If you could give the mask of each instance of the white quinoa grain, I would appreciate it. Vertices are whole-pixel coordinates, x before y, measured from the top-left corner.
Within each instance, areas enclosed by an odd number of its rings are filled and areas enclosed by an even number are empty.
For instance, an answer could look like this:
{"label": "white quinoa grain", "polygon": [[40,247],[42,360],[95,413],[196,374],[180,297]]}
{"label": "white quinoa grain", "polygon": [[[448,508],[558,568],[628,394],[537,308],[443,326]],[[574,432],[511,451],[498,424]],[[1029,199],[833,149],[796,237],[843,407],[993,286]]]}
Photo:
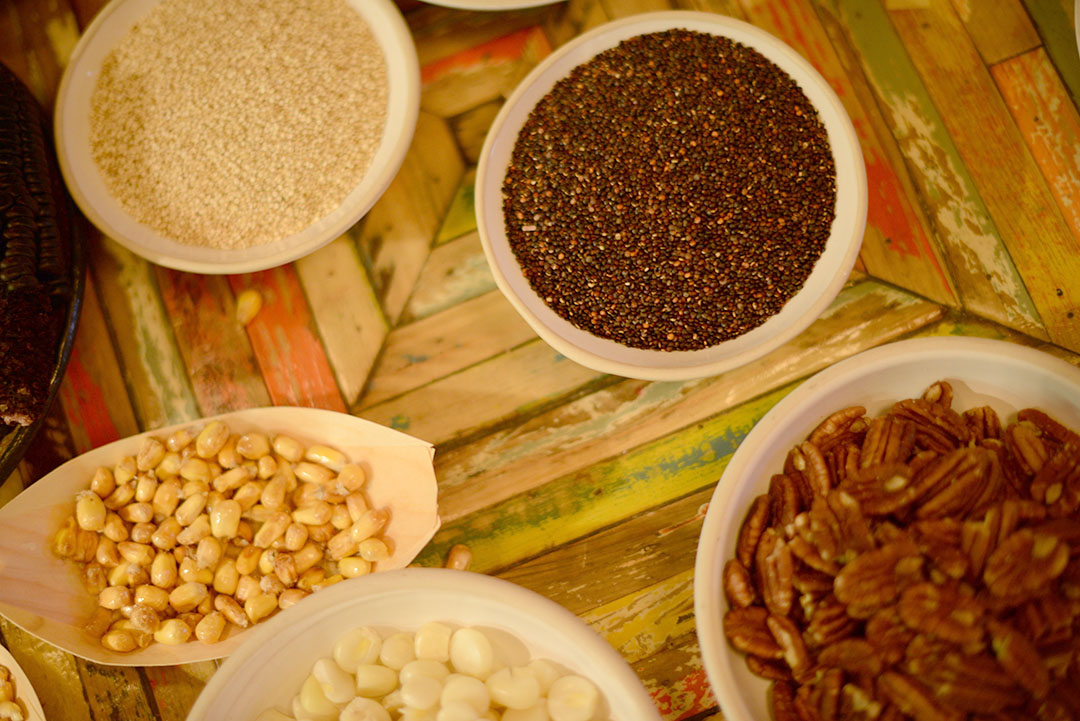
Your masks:
{"label": "white quinoa grain", "polygon": [[272,242],[299,231],[336,208],[366,172],[385,126],[388,89],[384,54],[365,21],[343,0],[166,0],[149,12],[105,59],[91,99],[90,136],[92,153],[110,192],[132,216],[163,235],[186,244],[222,248],[241,248]]}

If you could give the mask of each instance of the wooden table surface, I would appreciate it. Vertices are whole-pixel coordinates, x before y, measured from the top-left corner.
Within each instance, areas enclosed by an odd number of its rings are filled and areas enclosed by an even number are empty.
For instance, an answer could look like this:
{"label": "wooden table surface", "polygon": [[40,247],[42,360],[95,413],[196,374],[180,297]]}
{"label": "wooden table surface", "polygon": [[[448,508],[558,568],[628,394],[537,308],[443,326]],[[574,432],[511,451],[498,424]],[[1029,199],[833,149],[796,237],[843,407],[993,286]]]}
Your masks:
{"label": "wooden table surface", "polygon": [[[1037,347],[1080,366],[1080,65],[1073,28],[1073,0],[574,0],[531,10],[485,13],[452,10],[401,0],[422,65],[422,107],[413,145],[395,182],[363,221],[329,246],[291,265],[243,276],[199,276],[154,267],[103,236],[90,239],[90,274],[77,341],[58,402],[19,470],[1,486],[0,504],[70,456],[125,435],[228,410],[275,404],[306,405],[351,412],[435,443],[443,528],[417,561],[441,566],[452,544],[467,543],[473,554],[472,570],[500,576],[547,595],[584,618],[626,657],[651,693],[665,720],[718,718],[694,631],[692,588],[695,547],[708,500],[727,460],[757,419],[805,377],[861,350],[904,337],[958,334],[997,338]],[[809,59],[836,89],[860,136],[869,182],[868,224],[857,268],[829,310],[801,336],[750,366],[702,381],[650,383],[596,373],[565,359],[536,337],[496,289],[481,251],[472,208],[474,169],[486,129],[517,82],[553,48],[608,19],[675,7],[734,15],[777,35]],[[2,639],[31,678],[50,721],[183,719],[216,664],[140,669],[104,667],[75,658],[0,620]],[[0,55],[49,109],[68,55],[103,0],[1,0]],[[235,298],[248,286],[261,290],[266,306],[246,329],[235,321]]]}

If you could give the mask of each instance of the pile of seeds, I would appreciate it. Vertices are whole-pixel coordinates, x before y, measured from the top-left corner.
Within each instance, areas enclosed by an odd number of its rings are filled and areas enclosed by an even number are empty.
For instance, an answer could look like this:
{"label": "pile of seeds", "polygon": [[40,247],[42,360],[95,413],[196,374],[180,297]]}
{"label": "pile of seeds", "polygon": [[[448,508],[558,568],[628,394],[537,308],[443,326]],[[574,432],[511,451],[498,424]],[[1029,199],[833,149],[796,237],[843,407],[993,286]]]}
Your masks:
{"label": "pile of seeds", "polygon": [[504,183],[504,214],[509,242],[530,285],[558,315],[584,330],[631,347],[674,351],[700,349],[745,333],[771,318],[801,288],[828,239],[835,208],[835,168],[825,130],[814,108],[793,79],[756,51],[725,38],[680,29],[633,37],[572,70],[536,107],[520,131]]}
{"label": "pile of seeds", "polygon": [[275,241],[301,230],[336,208],[367,171],[384,129],[388,91],[386,65],[380,46],[359,14],[342,0],[166,0],[149,12],[105,59],[92,98],[90,136],[93,156],[111,193],[133,217],[165,236],[186,244],[224,248],[248,247]]}

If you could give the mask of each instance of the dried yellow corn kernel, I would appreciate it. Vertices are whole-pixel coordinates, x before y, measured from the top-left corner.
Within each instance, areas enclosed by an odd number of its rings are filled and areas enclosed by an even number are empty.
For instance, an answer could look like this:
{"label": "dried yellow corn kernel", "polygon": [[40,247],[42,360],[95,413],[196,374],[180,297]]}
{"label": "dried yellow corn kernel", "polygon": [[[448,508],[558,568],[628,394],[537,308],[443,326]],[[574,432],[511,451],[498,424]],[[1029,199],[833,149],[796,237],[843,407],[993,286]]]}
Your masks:
{"label": "dried yellow corn kernel", "polygon": [[184,546],[193,546],[198,543],[201,539],[211,534],[211,527],[208,513],[203,513],[177,535],[177,542]]}
{"label": "dried yellow corn kernel", "polygon": [[166,450],[165,446],[157,438],[151,437],[146,437],[142,442],[136,457],[136,467],[138,471],[147,471],[156,467],[164,457]]}
{"label": "dried yellow corn kernel", "polygon": [[218,611],[231,623],[241,628],[247,628],[250,624],[250,620],[238,602],[233,597],[226,595],[219,595],[214,600],[214,607]]}
{"label": "dried yellow corn kernel", "polygon": [[115,490],[116,484],[111,470],[105,467],[98,467],[95,472],[90,484],[90,490],[103,499],[109,496]]}
{"label": "dried yellow corn kernel", "polygon": [[75,515],[78,526],[84,530],[97,531],[102,531],[106,520],[107,510],[101,497],[89,490],[80,493],[77,498]]}
{"label": "dried yellow corn kernel", "polygon": [[323,445],[316,444],[309,447],[305,452],[304,456],[305,460],[321,465],[337,473],[341,472],[345,465],[347,460],[343,453],[333,448]]}
{"label": "dried yellow corn kernel", "polygon": [[253,320],[261,309],[262,305],[262,295],[256,288],[247,288],[239,294],[236,300],[236,320],[240,325],[245,326]]}
{"label": "dried yellow corn kernel", "polygon": [[98,606],[112,610],[117,610],[132,603],[133,598],[131,589],[124,586],[109,586],[98,593]]}
{"label": "dried yellow corn kernel", "polygon": [[332,508],[328,503],[321,501],[317,501],[308,505],[298,508],[292,512],[292,517],[293,521],[310,526],[315,526],[324,524],[329,522],[332,515]]}
{"label": "dried yellow corn kernel", "polygon": [[220,594],[232,594],[236,592],[240,576],[235,559],[227,559],[219,565],[214,574],[213,585],[214,590]]}
{"label": "dried yellow corn kernel", "polygon": [[169,593],[165,589],[152,585],[144,584],[136,587],[133,600],[135,604],[145,606],[159,612],[164,612],[169,606]]}
{"label": "dried yellow corn kernel", "polygon": [[210,514],[210,526],[211,532],[214,537],[230,539],[236,536],[241,518],[242,508],[236,500],[229,499],[216,504]]}
{"label": "dried yellow corn kernel", "polygon": [[310,593],[299,588],[289,588],[282,592],[278,598],[278,607],[283,610],[293,605],[301,600]]}
{"label": "dried yellow corn kernel", "polygon": [[167,439],[165,444],[168,451],[178,453],[187,447],[193,439],[190,430],[186,428],[182,428],[171,433]]}
{"label": "dried yellow corn kernel", "polygon": [[353,464],[346,464],[340,470],[336,480],[340,484],[348,491],[352,493],[360,490],[366,482],[367,478],[365,471],[359,465]]}
{"label": "dried yellow corn kernel", "polygon": [[204,616],[195,627],[195,637],[201,642],[207,644],[212,644],[219,641],[225,629],[227,622],[225,617],[220,611],[213,611]]}
{"label": "dried yellow corn kernel", "polygon": [[225,423],[219,420],[209,422],[199,433],[195,440],[196,454],[203,459],[215,457],[229,438],[229,430]]}
{"label": "dried yellow corn kernel", "polygon": [[260,591],[246,600],[244,604],[244,611],[253,624],[273,613],[277,608],[278,603],[277,596],[271,593],[265,593]]}
{"label": "dried yellow corn kernel", "polygon": [[294,552],[300,550],[308,542],[309,532],[307,526],[294,522],[290,522],[285,532],[284,539],[284,549]]}
{"label": "dried yellow corn kernel", "polygon": [[272,447],[275,453],[291,463],[296,463],[302,459],[304,454],[304,448],[298,441],[288,436],[281,434],[277,434],[273,439]]}
{"label": "dried yellow corn kernel", "polygon": [[152,635],[155,641],[168,645],[177,645],[185,642],[192,636],[192,628],[184,621],[177,618],[173,618],[165,621],[157,631]]}
{"label": "dried yellow corn kernel", "polygon": [[137,648],[137,644],[134,636],[130,631],[121,629],[107,631],[101,638],[101,644],[106,648],[113,651],[124,653],[131,652]]}
{"label": "dried yellow corn kernel", "polygon": [[352,578],[365,575],[371,572],[371,563],[368,561],[358,556],[352,556],[341,559],[338,563],[338,572],[345,578]]}
{"label": "dried yellow corn kernel", "polygon": [[178,612],[182,613],[190,611],[197,607],[207,596],[209,592],[205,584],[194,582],[180,584],[170,593],[169,598],[170,605]]}
{"label": "dried yellow corn kernel", "polygon": [[77,524],[74,517],[69,517],[55,535],[53,541],[53,549],[56,554],[62,558],[69,558],[74,555],[76,547],[76,530]]}

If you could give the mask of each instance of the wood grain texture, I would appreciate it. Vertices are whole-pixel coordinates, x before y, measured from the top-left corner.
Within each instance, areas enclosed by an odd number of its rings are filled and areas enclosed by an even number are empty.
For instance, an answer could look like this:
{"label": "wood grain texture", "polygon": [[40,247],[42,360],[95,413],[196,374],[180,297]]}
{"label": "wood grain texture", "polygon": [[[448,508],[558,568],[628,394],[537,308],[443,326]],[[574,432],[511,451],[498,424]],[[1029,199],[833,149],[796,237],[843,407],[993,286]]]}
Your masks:
{"label": "wood grain texture", "polygon": [[477,223],[474,204],[475,200],[475,188],[476,168],[471,168],[464,173],[461,179],[460,184],[454,193],[441,225],[435,238],[436,245],[452,240],[466,234],[477,230]]}
{"label": "wood grain texture", "polygon": [[492,123],[503,105],[502,100],[494,100],[469,109],[449,121],[458,143],[467,162],[475,165],[479,160],[482,147]]}
{"label": "wood grain texture", "polygon": [[1026,333],[1048,338],[1032,300],[940,116],[884,9],[878,3],[863,3],[858,0],[819,0],[817,8],[832,36],[842,33],[850,41],[908,166],[913,184],[926,206],[965,308]]}
{"label": "wood grain texture", "polygon": [[939,303],[953,304],[957,302],[949,276],[930,237],[916,204],[912,202],[900,177],[905,172],[902,164],[893,161],[899,157],[889,136],[880,137],[874,128],[882,122],[870,118],[878,113],[874,104],[864,105],[829,38],[808,0],[743,0],[742,5],[749,20],[788,43],[814,65],[836,92],[853,125],[859,140],[866,168],[868,198],[867,225],[860,256],[869,273],[911,289]]}
{"label": "wood grain texture", "polygon": [[348,236],[342,236],[323,248],[295,262],[294,266],[310,305],[312,315],[345,403],[350,405],[358,399],[385,338],[388,325],[367,273],[360,260],[355,244]]}
{"label": "wood grain texture", "polygon": [[0,634],[5,645],[29,679],[41,703],[43,711],[49,721],[88,721],[99,717],[92,715],[80,674],[79,663],[73,656],[60,650],[22,630],[0,617]]}
{"label": "wood grain texture", "polygon": [[1004,98],[1074,237],[1080,242],[1080,114],[1070,101],[1066,89],[1044,50],[1039,48],[993,66],[992,73]]}
{"label": "wood grain texture", "polygon": [[1075,6],[1067,0],[1024,0],[1024,4],[1041,37],[1044,46],[1068,89],[1074,104],[1080,107],[1080,59],[1077,50],[1073,12]]}
{"label": "wood grain texture", "polygon": [[561,45],[575,37],[604,23],[611,19],[599,0],[570,0],[554,7],[555,11],[548,16],[545,22],[545,31],[553,48]]}
{"label": "wood grain texture", "polygon": [[617,19],[641,13],[662,11],[673,9],[673,2],[669,0],[600,0],[608,16],[613,19]]}
{"label": "wood grain texture", "polygon": [[[989,74],[950,5],[937,1],[924,10],[892,11],[891,17],[946,124],[1033,299],[1051,340],[1069,349],[1080,350],[1080,288],[1072,281],[1080,275],[1080,248],[1063,221],[1047,185]],[[1000,159],[1009,158],[1007,166]]]}
{"label": "wood grain texture", "polygon": [[397,175],[384,194],[368,213],[359,232],[358,243],[364,260],[371,272],[373,284],[385,316],[392,324],[403,310],[414,283],[427,257],[432,240],[464,171],[464,165],[449,127],[445,121],[427,113],[421,113],[411,146]]}
{"label": "wood grain texture", "polygon": [[295,270],[289,264],[261,272],[229,277],[229,283],[236,297],[249,288],[257,291],[262,299],[262,308],[247,325],[246,329],[257,363],[273,404],[314,407],[344,412],[345,406],[325,352],[316,332],[312,316]]}
{"label": "wood grain texture", "polygon": [[[512,308],[507,300],[498,291],[490,291],[473,299],[454,305],[446,310],[395,330],[388,336],[383,352],[359,407],[362,411],[397,396],[463,370],[535,338],[535,334]],[[477,337],[477,330],[482,327],[485,331]]]}
{"label": "wood grain texture", "polygon": [[986,64],[990,65],[1031,50],[1040,44],[1040,38],[1021,0],[951,0],[953,7]]}
{"label": "wood grain texture", "polygon": [[212,415],[230,410],[271,405],[270,395],[260,374],[247,336],[236,320],[234,298],[227,279],[221,276],[203,276],[156,267],[156,274],[164,303],[202,415]]}
{"label": "wood grain texture", "polygon": [[157,286],[152,265],[109,238],[95,234],[96,238],[90,243],[91,261],[101,297],[108,310],[108,320],[140,427],[150,429],[182,422],[199,417],[198,407]]}
{"label": "wood grain texture", "polygon": [[436,455],[436,468],[440,482],[440,514],[445,521],[471,513],[486,505],[539,486],[552,479],[566,475],[742,402],[759,393],[762,388],[773,388],[822,368],[857,351],[899,337],[941,317],[941,308],[905,293],[869,281],[844,291],[827,312],[800,336],[756,362],[709,380],[683,383],[651,383],[625,380],[507,428],[494,431],[460,448],[449,449]]}
{"label": "wood grain texture", "polygon": [[432,251],[418,279],[401,320],[402,324],[425,318],[494,290],[496,285],[482,248],[478,232],[472,232],[437,246]]}

